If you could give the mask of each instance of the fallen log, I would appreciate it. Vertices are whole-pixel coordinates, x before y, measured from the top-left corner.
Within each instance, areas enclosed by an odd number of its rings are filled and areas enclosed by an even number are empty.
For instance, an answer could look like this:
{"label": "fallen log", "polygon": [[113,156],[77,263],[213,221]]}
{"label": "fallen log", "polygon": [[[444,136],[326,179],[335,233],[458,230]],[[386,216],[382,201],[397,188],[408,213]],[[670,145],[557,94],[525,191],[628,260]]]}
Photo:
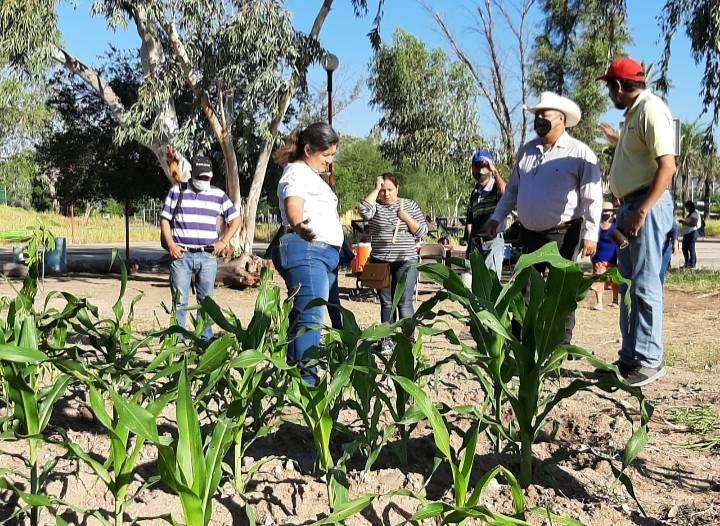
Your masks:
{"label": "fallen log", "polygon": [[21,263],[11,262],[3,262],[0,266],[0,274],[8,278],[24,278],[27,276],[28,268],[25,264]]}
{"label": "fallen log", "polygon": [[261,270],[265,267],[272,268],[272,264],[269,260],[265,260],[255,255],[243,254],[237,258],[227,261],[219,261],[217,270],[216,283],[233,289],[244,290],[245,288],[259,286]]}

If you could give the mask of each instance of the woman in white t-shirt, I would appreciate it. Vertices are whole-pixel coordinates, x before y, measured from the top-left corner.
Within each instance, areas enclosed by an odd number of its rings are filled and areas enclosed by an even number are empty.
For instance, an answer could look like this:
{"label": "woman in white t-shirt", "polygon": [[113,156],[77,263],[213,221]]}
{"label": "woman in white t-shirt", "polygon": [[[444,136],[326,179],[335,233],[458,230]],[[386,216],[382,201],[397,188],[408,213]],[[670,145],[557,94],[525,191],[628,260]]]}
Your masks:
{"label": "woman in white t-shirt", "polygon": [[[335,155],[339,139],[336,133],[327,123],[318,122],[290,135],[285,144],[276,154],[275,161],[285,167],[277,189],[282,219],[282,227],[285,231],[272,255],[273,261],[284,280],[289,291],[297,290],[291,315],[291,336],[295,335],[301,327],[322,325],[324,318],[324,307],[305,308],[311,301],[318,298],[328,301],[331,289],[337,286],[337,269],[339,261],[339,251],[343,243],[344,235],[337,210],[338,202],[336,194],[319,174],[328,171]],[[320,343],[320,330],[306,331],[294,338],[288,346],[288,359],[301,366],[304,380],[312,385],[318,381],[314,369],[306,367],[305,353],[312,347],[318,347]]]}
{"label": "woman in white t-shirt", "polygon": [[689,200],[684,205],[686,213],[686,217],[680,220],[681,225],[682,243],[682,250],[685,263],[684,268],[694,269],[697,264],[696,247],[695,249],[696,242],[699,236],[699,231],[702,225],[700,214],[697,210],[695,204]]}

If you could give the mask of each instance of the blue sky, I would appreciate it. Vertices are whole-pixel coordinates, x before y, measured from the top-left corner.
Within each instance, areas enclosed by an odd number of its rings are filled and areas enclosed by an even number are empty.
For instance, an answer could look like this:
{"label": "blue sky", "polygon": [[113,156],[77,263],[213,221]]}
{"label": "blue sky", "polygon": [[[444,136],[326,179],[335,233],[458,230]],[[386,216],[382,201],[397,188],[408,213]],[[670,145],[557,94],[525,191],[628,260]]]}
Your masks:
{"label": "blue sky", "polygon": [[[338,56],[341,64],[335,78],[336,89],[349,91],[357,82],[366,78],[372,51],[367,35],[372,23],[373,9],[365,19],[354,19],[349,0],[335,0],[336,6],[329,15],[320,37],[323,46]],[[138,48],[139,41],[133,27],[113,32],[107,28],[104,19],[90,16],[90,0],[80,0],[76,10],[64,3],[60,10],[60,25],[68,51],[89,64],[95,64],[111,43],[120,48]],[[689,43],[684,34],[679,34],[674,43],[670,69],[670,76],[674,86],[669,95],[669,104],[674,115],[684,120],[694,121],[701,112],[701,100],[699,93],[703,70],[691,60]],[[646,63],[657,62],[662,52],[657,17],[663,7],[664,0],[628,0],[630,33],[635,41],[627,48],[631,56]],[[414,34],[429,46],[448,48],[433,21],[416,0],[387,0],[381,29],[383,40],[390,40],[395,29],[399,27]],[[471,0],[431,0],[429,4],[445,14],[451,27],[456,31],[468,50],[480,49],[479,38],[468,28],[472,20],[469,9],[473,4]],[[365,87],[363,96],[343,112],[336,116],[334,124],[339,131],[354,135],[366,135],[380,116],[369,104],[369,96]],[[296,27],[308,32],[322,0],[285,0],[293,14]],[[310,72],[309,80],[311,88],[320,90],[326,75],[320,66],[314,66]],[[606,115],[608,122],[617,123],[623,118],[621,112],[612,110]],[[490,118],[487,109],[480,104],[481,121]],[[493,134],[492,125],[483,126],[483,132]],[[476,58],[482,59],[481,54],[470,52]],[[535,20],[536,26],[540,29],[541,21]]]}

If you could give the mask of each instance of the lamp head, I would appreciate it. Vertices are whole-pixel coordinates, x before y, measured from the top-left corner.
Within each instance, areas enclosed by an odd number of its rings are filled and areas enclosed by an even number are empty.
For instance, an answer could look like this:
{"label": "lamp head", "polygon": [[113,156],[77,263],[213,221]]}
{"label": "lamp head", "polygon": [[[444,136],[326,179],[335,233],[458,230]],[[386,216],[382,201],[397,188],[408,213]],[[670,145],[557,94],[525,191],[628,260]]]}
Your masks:
{"label": "lamp head", "polygon": [[333,72],[338,68],[339,64],[339,60],[337,56],[331,53],[326,53],[323,57],[321,61],[323,68],[328,72]]}

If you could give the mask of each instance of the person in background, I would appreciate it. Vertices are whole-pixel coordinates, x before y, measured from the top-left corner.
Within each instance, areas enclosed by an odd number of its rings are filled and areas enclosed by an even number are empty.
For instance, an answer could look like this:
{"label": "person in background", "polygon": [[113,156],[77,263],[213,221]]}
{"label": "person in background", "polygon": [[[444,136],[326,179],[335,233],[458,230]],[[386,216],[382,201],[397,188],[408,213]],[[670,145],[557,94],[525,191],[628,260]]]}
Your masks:
{"label": "person in background", "polygon": [[[596,251],[603,197],[600,171],[596,155],[585,143],[570,136],[566,129],[577,125],[581,119],[581,109],[571,100],[551,92],[543,92],[538,103],[527,111],[535,113],[534,126],[537,137],[521,147],[505,191],[488,223],[487,231],[492,238],[509,213],[516,207],[520,224],[518,243],[525,253],[534,252],[550,242],[557,242],[560,254],[567,259],[574,260],[580,250],[583,257],[592,257]],[[570,344],[575,323],[574,311],[566,320],[564,343]],[[540,265],[538,270],[542,272],[546,268]]]}
{"label": "person in background", "polygon": [[672,256],[678,253],[679,249],[679,231],[677,222],[673,221],[671,230],[668,233],[663,248],[662,265],[660,275],[661,283],[664,285],[666,275],[671,266]]}
{"label": "person in background", "polygon": [[[170,271],[170,285],[176,312],[177,322],[183,328],[186,321],[191,279],[194,275],[196,293],[198,304],[207,297],[212,297],[217,271],[217,256],[224,254],[241,223],[239,213],[224,191],[211,185],[213,174],[210,158],[203,156],[193,158],[190,182],[186,185],[175,184],[168,193],[161,215],[161,232],[172,260]],[[206,341],[212,339],[213,333],[209,319],[206,324],[201,337]],[[218,236],[216,220],[221,215],[227,226],[222,236]]]}
{"label": "person in background", "polygon": [[676,171],[675,152],[675,138],[672,114],[663,100],[646,88],[646,76],[642,64],[628,57],[621,57],[611,63],[605,75],[597,79],[605,82],[609,96],[616,109],[625,111],[622,131],[619,135],[607,124],[600,125],[609,142],[616,145],[609,174],[609,185],[612,192],[622,203],[617,213],[616,223],[620,231],[628,238],[629,246],[618,253],[618,266],[621,273],[632,284],[620,286],[623,296],[629,293],[629,301],[621,301],[619,321],[622,338],[619,360],[614,363],[628,384],[638,387],[648,385],[667,374],[663,364],[663,287],[660,279],[664,244],[673,222],[673,203],[668,188]]}
{"label": "person in background", "polygon": [[[467,250],[467,258],[473,251],[479,251],[485,258],[485,262],[489,270],[496,272],[499,281],[502,275],[502,268],[504,252],[504,240],[501,228],[495,237],[487,234],[486,226],[505,190],[506,183],[502,178],[495,166],[492,154],[486,150],[479,150],[473,155],[471,167],[475,185],[470,195],[466,216],[466,228],[465,235],[468,243]],[[462,274],[463,283],[470,289],[472,281],[472,274],[467,272]]]}
{"label": "person in background", "polygon": [[682,251],[684,259],[684,264],[683,268],[692,269],[696,268],[697,262],[696,247],[696,243],[699,236],[699,232],[702,223],[700,215],[695,205],[692,201],[688,200],[684,205],[686,216],[680,222],[682,226],[681,230],[682,236]]}
{"label": "person in background", "polygon": [[[418,265],[417,240],[428,234],[428,228],[425,217],[417,203],[413,200],[399,197],[399,182],[395,175],[387,173],[377,178],[375,187],[358,206],[359,214],[368,222],[367,229],[371,237],[371,262],[389,264],[391,276],[391,287],[379,290],[381,307],[380,316],[381,322],[393,322],[399,319],[407,319],[414,315],[413,299],[418,276],[417,263]],[[403,276],[406,276],[405,289],[398,306],[398,315],[391,311],[396,288]],[[387,340],[382,342],[382,351],[391,351],[391,342]]]}
{"label": "person in background", "polygon": [[[612,268],[617,267],[617,246],[610,236],[616,229],[614,222],[614,208],[612,202],[604,202],[599,231],[597,250],[595,254],[591,259],[593,266],[593,275],[602,275],[608,272]],[[608,289],[612,290],[613,299],[612,304],[619,305],[619,294],[617,285],[610,282],[594,282],[592,288],[596,297],[596,302],[593,308],[596,310],[603,310],[603,300],[602,302],[603,291]]]}
{"label": "person in background", "polygon": [[300,366],[304,380],[313,385],[317,383],[316,370],[306,367],[307,360],[305,356],[308,350],[319,347],[321,334],[319,329],[307,330],[299,334],[299,329],[320,326],[323,322],[325,309],[319,306],[306,308],[311,301],[318,298],[328,301],[331,291],[336,284],[339,253],[344,240],[344,235],[337,209],[339,199],[319,173],[327,172],[336,152],[339,138],[335,131],[325,122],[317,122],[302,130],[293,132],[275,156],[276,162],[285,168],[278,184],[277,193],[281,211],[283,234],[272,254],[273,263],[285,281],[289,294],[296,293],[290,319],[291,325],[290,332],[291,340],[288,346],[288,360]]}

